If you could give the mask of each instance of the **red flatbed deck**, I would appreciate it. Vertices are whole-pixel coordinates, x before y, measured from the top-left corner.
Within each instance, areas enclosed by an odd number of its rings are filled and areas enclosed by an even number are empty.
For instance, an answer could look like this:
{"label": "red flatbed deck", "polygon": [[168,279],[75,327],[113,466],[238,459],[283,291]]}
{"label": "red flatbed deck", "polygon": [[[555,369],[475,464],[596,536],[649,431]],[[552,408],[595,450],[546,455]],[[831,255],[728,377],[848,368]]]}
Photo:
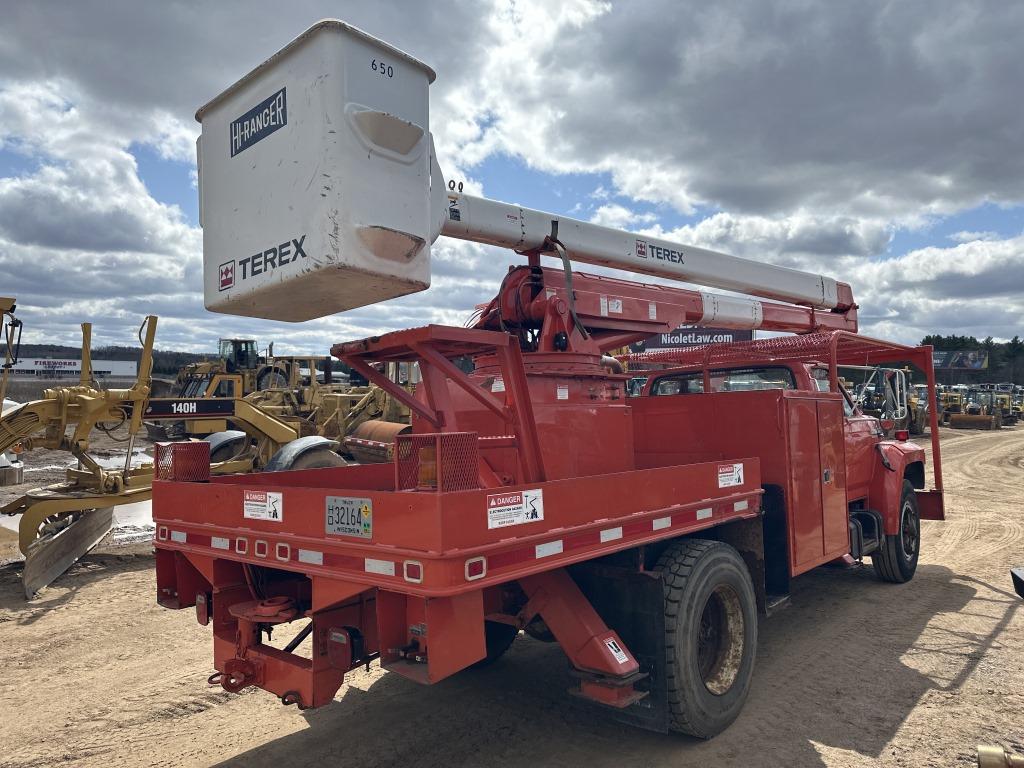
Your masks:
{"label": "red flatbed deck", "polygon": [[[422,596],[451,596],[602,555],[759,514],[762,494],[759,459],[748,458],[638,470],[507,487],[449,492],[395,491],[394,466],[386,464],[219,477],[200,483],[154,482],[154,511],[157,548],[293,571]],[[542,518],[502,527],[489,527],[488,497],[507,496],[530,490],[542,491]],[[369,537],[330,533],[327,508],[331,498],[366,500],[370,509]],[[277,494],[279,519],[255,519],[246,516],[246,495]],[[470,574],[466,561],[484,558],[483,575]],[[406,563],[419,563],[420,569],[410,578]]]}

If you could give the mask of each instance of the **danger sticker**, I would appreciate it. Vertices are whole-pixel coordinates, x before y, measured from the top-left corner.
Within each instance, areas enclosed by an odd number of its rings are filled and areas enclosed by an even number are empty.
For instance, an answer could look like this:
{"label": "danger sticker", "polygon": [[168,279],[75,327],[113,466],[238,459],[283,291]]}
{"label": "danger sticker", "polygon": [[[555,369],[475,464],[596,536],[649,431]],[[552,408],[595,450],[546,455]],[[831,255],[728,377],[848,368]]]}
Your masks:
{"label": "danger sticker", "polygon": [[744,483],[743,468],[743,463],[734,463],[732,464],[722,464],[718,465],[718,487],[722,488],[741,485]]}
{"label": "danger sticker", "polygon": [[243,498],[243,516],[250,519],[267,520],[278,522],[283,521],[283,497],[281,493],[260,491],[253,491],[245,490]]}
{"label": "danger sticker", "polygon": [[628,660],[628,656],[624,651],[615,638],[608,638],[604,641],[606,646],[612,654],[616,661],[620,664],[626,664]]}
{"label": "danger sticker", "polygon": [[542,489],[535,489],[494,494],[488,494],[486,499],[488,522],[488,528],[493,529],[539,521],[544,519],[543,495]]}

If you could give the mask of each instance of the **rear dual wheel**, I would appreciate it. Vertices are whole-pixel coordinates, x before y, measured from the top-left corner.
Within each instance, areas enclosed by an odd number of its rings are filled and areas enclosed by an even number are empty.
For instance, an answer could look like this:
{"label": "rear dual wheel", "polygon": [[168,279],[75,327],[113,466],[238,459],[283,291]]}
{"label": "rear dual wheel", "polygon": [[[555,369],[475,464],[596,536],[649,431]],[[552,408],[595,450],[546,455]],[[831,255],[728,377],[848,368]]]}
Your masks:
{"label": "rear dual wheel", "polygon": [[757,640],[757,612],[755,595],[748,569],[738,552],[731,546],[717,541],[686,539],[674,543],[661,556],[656,569],[662,572],[665,603],[667,682],[671,729],[702,738],[709,738],[721,732],[736,719],[747,697],[753,673]]}

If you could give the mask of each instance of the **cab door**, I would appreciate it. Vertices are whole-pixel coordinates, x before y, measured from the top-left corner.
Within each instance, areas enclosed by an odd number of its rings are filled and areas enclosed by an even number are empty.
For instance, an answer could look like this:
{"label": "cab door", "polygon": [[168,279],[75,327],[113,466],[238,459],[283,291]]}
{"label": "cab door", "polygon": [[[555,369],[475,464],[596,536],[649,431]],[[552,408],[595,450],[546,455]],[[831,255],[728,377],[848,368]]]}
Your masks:
{"label": "cab door", "polygon": [[881,430],[877,419],[857,412],[853,412],[844,417],[844,424],[847,482],[847,500],[850,502],[867,497],[876,458],[875,453]]}

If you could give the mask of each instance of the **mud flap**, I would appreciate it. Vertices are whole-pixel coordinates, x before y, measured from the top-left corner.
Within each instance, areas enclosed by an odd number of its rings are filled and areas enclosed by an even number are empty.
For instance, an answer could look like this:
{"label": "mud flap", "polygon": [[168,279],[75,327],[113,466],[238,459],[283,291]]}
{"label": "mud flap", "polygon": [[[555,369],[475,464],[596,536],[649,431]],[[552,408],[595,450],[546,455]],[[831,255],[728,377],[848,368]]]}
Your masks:
{"label": "mud flap", "polygon": [[106,507],[82,513],[77,520],[53,533],[45,534],[29,545],[27,549],[24,570],[22,575],[23,585],[27,599],[33,599],[37,593],[64,573],[83,556],[100,543],[112,527],[113,507]]}
{"label": "mud flap", "polygon": [[919,515],[922,520],[945,520],[943,490],[916,490],[915,493],[918,504],[919,511]]}
{"label": "mud flap", "polygon": [[600,563],[584,563],[567,569],[604,622],[619,635],[648,677],[636,687],[649,693],[643,700],[622,709],[601,707],[604,716],[632,726],[663,733],[669,731],[669,711],[667,699],[664,600],[661,574]]}

